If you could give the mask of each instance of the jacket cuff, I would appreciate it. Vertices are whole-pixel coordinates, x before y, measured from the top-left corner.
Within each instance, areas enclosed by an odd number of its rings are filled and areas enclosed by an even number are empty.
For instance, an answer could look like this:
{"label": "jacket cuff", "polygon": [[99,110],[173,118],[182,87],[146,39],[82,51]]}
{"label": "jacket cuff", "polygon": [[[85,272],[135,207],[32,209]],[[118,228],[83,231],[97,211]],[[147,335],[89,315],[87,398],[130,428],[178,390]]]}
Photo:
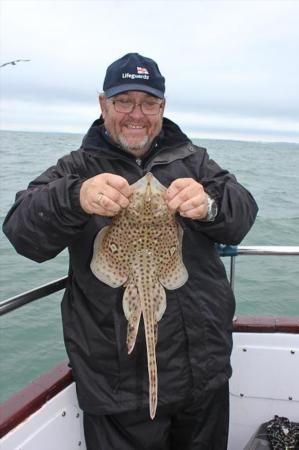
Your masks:
{"label": "jacket cuff", "polygon": [[86,218],[90,216],[89,214],[85,212],[81,206],[80,199],[80,193],[81,187],[83,183],[86,179],[85,178],[81,178],[77,180],[76,181],[70,191],[70,197],[71,207],[75,209],[74,210],[79,212],[83,214]]}

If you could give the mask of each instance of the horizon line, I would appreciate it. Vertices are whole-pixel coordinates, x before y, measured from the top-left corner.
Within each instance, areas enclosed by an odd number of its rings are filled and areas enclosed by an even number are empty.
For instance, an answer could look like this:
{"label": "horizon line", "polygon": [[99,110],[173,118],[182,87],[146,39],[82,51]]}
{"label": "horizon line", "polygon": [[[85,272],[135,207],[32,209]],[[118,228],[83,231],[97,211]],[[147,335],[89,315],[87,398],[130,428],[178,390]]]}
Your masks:
{"label": "horizon line", "polygon": [[[259,138],[255,136],[230,137],[226,136],[220,137],[218,132],[217,137],[205,132],[201,133],[194,133],[190,132],[189,135],[191,136],[190,139],[205,140],[214,140],[227,141],[246,142],[265,143],[282,144],[299,145],[299,140],[297,141],[279,140],[279,138]],[[0,131],[7,132],[32,133],[55,134],[70,134],[84,136],[87,132],[73,131],[69,131],[47,130],[35,130],[13,129],[6,129],[0,128]]]}

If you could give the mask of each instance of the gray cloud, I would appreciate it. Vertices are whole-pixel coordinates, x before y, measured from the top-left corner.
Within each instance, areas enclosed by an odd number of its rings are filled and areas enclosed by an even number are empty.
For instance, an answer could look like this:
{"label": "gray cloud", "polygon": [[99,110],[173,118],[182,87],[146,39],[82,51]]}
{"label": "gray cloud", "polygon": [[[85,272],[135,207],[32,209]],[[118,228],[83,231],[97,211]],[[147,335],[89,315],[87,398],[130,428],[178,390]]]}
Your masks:
{"label": "gray cloud", "polygon": [[[22,127],[22,116],[27,106],[26,129],[42,129],[45,121],[40,118],[41,110],[49,128],[63,130],[64,124],[67,129],[77,130],[81,119],[83,132],[90,111],[97,110],[97,93],[101,88],[107,65],[120,56],[130,51],[136,51],[156,59],[162,72],[166,76],[168,111],[173,112],[180,111],[201,116],[205,114],[218,120],[214,127],[209,127],[210,133],[229,131],[227,117],[255,119],[281,119],[282,124],[294,124],[293,137],[298,133],[299,111],[299,64],[297,55],[299,51],[299,31],[297,23],[299,3],[292,1],[213,1],[209,2],[191,1],[142,1],[142,7],[137,10],[135,1],[88,1],[40,2],[11,0],[2,4],[1,26],[2,48],[2,63],[17,58],[29,58],[31,62],[0,69],[3,104],[2,109],[2,127]],[[273,136],[285,135],[286,128],[273,130]],[[244,126],[244,130],[249,136],[254,134],[254,128]],[[14,116],[9,113],[17,101],[18,107]]]}

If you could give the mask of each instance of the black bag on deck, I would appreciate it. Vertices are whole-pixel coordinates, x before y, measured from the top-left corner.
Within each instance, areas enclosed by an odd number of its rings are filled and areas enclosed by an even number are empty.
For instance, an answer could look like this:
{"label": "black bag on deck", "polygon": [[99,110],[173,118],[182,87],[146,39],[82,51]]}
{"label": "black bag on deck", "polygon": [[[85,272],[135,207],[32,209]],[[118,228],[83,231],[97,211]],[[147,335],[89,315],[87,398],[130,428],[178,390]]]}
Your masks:
{"label": "black bag on deck", "polygon": [[283,417],[275,416],[274,419],[261,425],[245,447],[244,450],[299,450],[299,423],[291,422],[287,418]]}

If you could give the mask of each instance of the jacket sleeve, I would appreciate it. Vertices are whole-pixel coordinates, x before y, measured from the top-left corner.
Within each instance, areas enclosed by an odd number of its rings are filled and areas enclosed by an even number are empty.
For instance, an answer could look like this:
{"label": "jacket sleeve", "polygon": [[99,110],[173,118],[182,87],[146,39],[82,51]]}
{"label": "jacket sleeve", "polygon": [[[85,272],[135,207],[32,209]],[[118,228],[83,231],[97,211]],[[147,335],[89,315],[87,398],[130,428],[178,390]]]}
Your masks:
{"label": "jacket sleeve", "polygon": [[209,158],[208,153],[204,149],[204,155],[199,169],[198,180],[203,186],[205,190],[217,203],[218,211],[215,221],[211,222],[197,221],[195,225],[200,231],[205,233],[210,238],[216,242],[231,245],[238,245],[249,231],[255,220],[258,210],[257,204],[250,192],[237,182],[235,176],[220,167],[216,162]]}
{"label": "jacket sleeve", "polygon": [[15,203],[8,213],[3,225],[4,232],[18,253],[35,261],[40,262],[53,258],[71,243],[84,228],[90,217],[80,206],[79,197],[80,188],[84,179],[73,166],[71,155],[58,161],[57,165],[50,168],[29,184],[28,189],[17,193]]}

